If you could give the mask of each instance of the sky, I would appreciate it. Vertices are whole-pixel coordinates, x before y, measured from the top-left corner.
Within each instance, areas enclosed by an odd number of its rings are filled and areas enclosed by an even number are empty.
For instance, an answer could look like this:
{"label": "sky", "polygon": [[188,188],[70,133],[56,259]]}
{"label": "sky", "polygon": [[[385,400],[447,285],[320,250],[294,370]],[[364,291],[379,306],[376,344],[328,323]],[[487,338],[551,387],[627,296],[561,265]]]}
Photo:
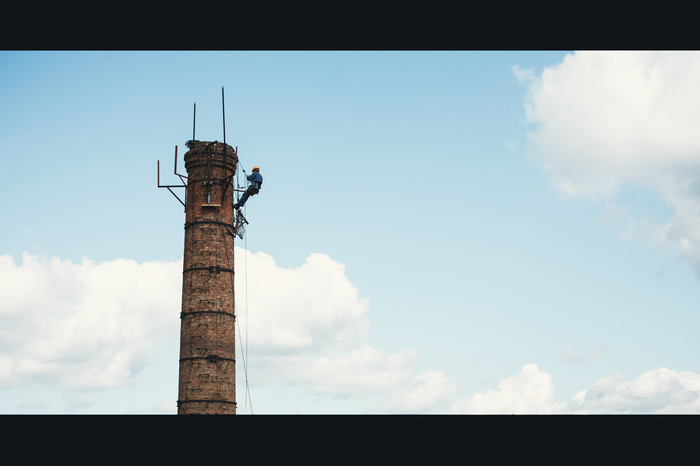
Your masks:
{"label": "sky", "polygon": [[700,312],[700,89],[700,54],[692,52],[456,51],[412,52],[245,52],[1,51],[0,60],[0,154],[3,166],[0,242],[0,413],[176,413],[184,222],[183,206],[166,190],[157,188],[157,161],[162,184],[180,183],[172,171],[176,146],[180,174],[186,141],[192,139],[194,103],[196,140],[223,141],[221,87],[225,89],[226,143],[237,147],[243,169],[260,166],[264,189],[246,203],[247,233],[236,242],[237,384],[238,414],[313,413],[700,413]]}

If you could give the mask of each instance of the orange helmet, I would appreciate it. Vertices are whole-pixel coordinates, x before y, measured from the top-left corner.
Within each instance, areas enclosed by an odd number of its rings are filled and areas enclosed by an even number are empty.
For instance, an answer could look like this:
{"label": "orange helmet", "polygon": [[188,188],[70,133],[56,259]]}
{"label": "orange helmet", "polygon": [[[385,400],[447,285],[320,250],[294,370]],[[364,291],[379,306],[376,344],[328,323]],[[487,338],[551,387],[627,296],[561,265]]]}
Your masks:
{"label": "orange helmet", "polygon": [[259,171],[261,169],[257,166],[253,167],[252,171],[257,171],[255,170]]}

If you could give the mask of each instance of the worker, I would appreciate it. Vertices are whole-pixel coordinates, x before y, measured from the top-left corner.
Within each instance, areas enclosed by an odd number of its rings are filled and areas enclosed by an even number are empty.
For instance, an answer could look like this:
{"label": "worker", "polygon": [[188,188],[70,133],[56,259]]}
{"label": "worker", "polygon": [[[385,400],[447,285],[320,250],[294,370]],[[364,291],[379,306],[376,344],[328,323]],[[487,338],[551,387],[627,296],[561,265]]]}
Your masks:
{"label": "worker", "polygon": [[233,204],[234,209],[239,209],[243,207],[249,196],[254,195],[258,193],[262,185],[263,179],[259,172],[260,170],[258,166],[254,166],[251,174],[246,177],[250,183],[248,187],[241,197],[238,203]]}

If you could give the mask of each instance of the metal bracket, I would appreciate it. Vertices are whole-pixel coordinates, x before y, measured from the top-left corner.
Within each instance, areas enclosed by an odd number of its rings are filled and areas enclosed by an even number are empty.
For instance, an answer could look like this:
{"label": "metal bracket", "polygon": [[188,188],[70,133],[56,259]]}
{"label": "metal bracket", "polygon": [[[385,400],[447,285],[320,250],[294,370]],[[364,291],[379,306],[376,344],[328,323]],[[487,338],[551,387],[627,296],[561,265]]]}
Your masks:
{"label": "metal bracket", "polygon": [[[160,185],[160,170],[159,159],[157,165],[157,184],[158,188],[167,188],[178,200],[185,208],[186,206],[186,202],[184,202],[173,192],[171,188],[184,188],[188,191],[190,196],[192,196],[192,192],[191,192],[189,187],[184,180],[189,178],[185,176],[177,173],[177,146],[176,144],[175,151],[174,174],[180,178],[182,185]],[[186,196],[185,201],[188,200]]]}

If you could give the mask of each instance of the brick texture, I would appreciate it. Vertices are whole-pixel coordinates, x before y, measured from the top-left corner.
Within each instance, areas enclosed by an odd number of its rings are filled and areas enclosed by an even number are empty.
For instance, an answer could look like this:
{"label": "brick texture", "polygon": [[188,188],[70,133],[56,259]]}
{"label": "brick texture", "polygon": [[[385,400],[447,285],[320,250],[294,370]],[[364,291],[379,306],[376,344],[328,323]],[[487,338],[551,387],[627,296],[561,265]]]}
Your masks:
{"label": "brick texture", "polygon": [[184,156],[188,179],[186,198],[186,209],[179,378],[178,414],[236,414],[234,277],[234,238],[233,185],[226,186],[226,178],[234,174],[238,159],[232,147],[219,142],[188,141],[189,150]]}

